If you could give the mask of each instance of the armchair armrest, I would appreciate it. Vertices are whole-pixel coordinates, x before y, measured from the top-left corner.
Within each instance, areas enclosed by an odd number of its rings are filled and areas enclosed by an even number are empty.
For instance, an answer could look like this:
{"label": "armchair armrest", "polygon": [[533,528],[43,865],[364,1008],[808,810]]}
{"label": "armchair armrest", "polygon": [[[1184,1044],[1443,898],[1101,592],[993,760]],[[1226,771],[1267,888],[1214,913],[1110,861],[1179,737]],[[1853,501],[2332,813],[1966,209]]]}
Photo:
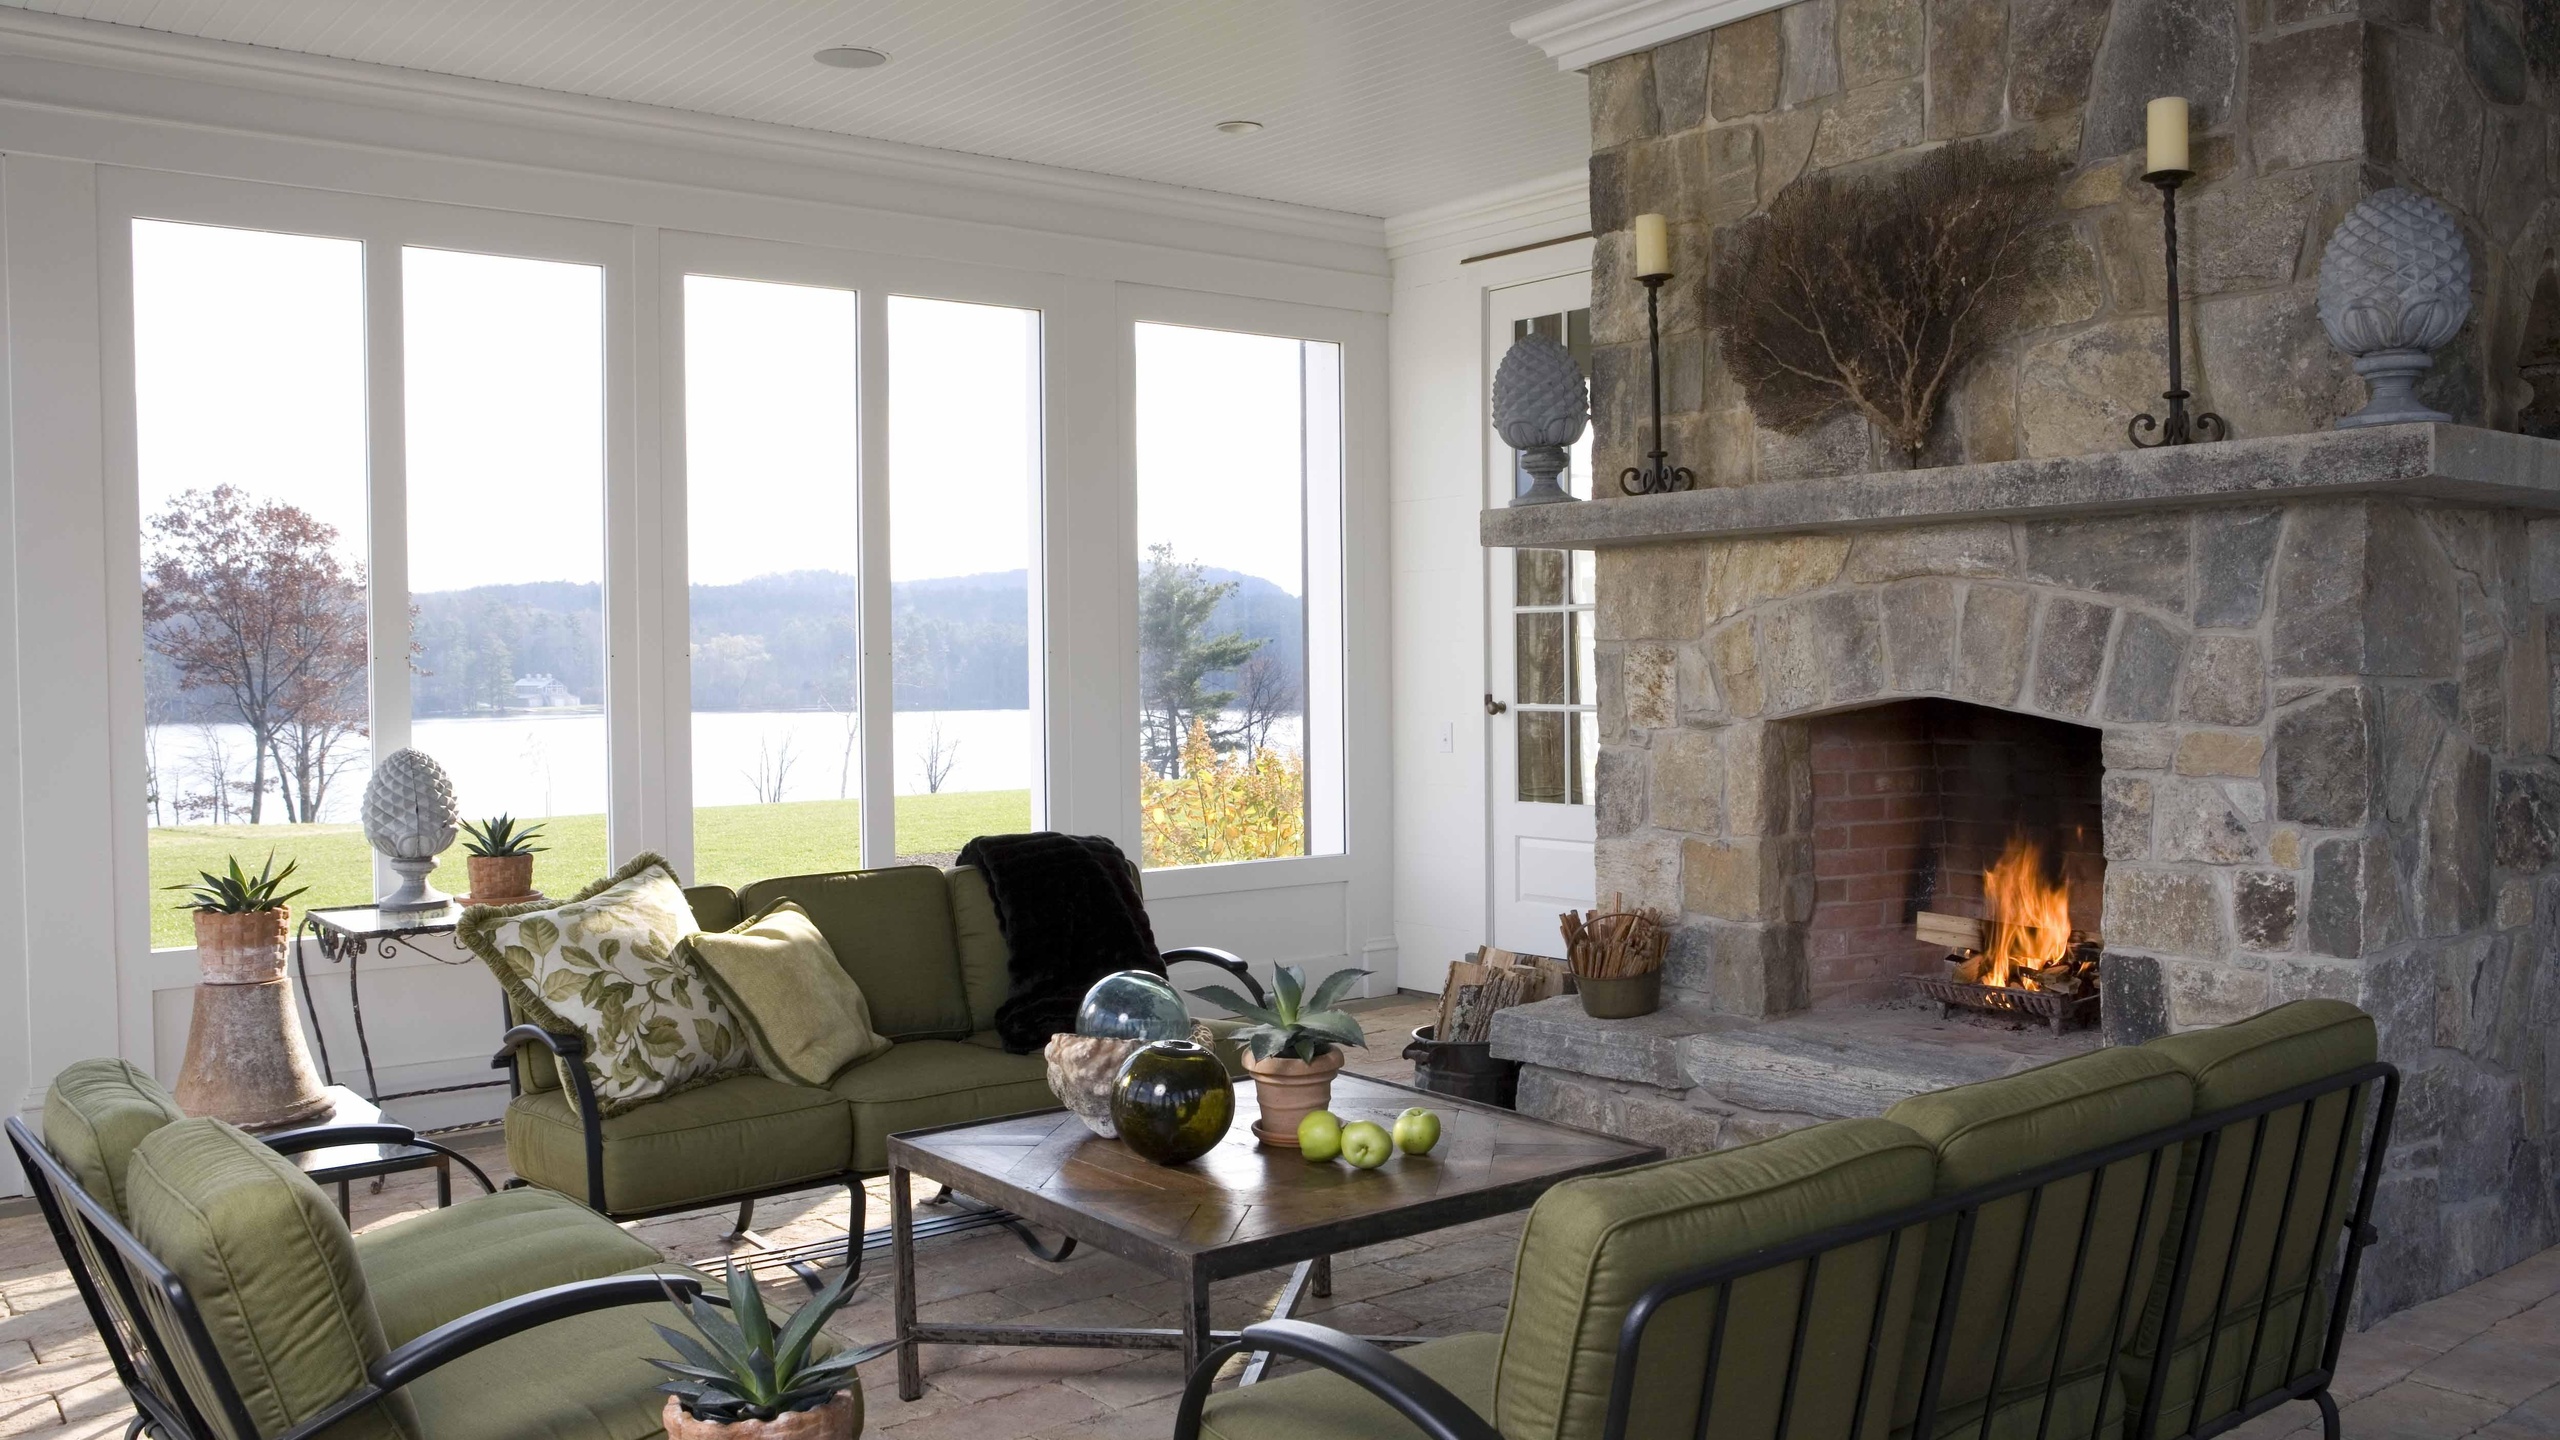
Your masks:
{"label": "armchair armrest", "polygon": [[364,1125],[317,1125],[260,1137],[264,1145],[280,1154],[293,1155],[344,1147],[368,1145],[404,1147],[432,1151],[460,1164],[482,1185],[485,1193],[495,1193],[496,1185],[484,1170],[466,1155],[433,1139],[422,1137],[409,1127],[388,1122]]}
{"label": "armchair armrest", "polygon": [[426,1374],[466,1354],[538,1326],[585,1313],[631,1305],[687,1298],[702,1291],[701,1282],[690,1275],[607,1276],[521,1294],[454,1319],[389,1352],[367,1368],[369,1382],[276,1439],[307,1440]]}
{"label": "armchair armrest", "polygon": [[1189,1377],[1176,1418],[1175,1440],[1197,1440],[1208,1389],[1224,1362],[1238,1352],[1263,1350],[1305,1361],[1345,1378],[1387,1403],[1431,1440],[1503,1440],[1494,1426],[1438,1383],[1381,1347],[1324,1326],[1293,1320],[1271,1320],[1245,1328],[1240,1337],[1209,1352]]}
{"label": "armchair armrest", "polygon": [[1160,951],[1161,957],[1168,967],[1179,961],[1195,961],[1213,965],[1226,971],[1243,985],[1249,998],[1257,1005],[1268,1004],[1267,994],[1251,973],[1246,961],[1231,952],[1208,946],[1185,946]]}
{"label": "armchair armrest", "polygon": [[604,1178],[600,1112],[586,1066],[581,1062],[587,1051],[585,1036],[574,1033],[555,1033],[533,1024],[518,1024],[503,1032],[500,1049],[491,1062],[492,1069],[511,1066],[516,1052],[529,1045],[541,1046],[566,1063],[560,1065],[563,1081],[574,1103],[584,1143],[587,1190],[586,1203],[600,1214],[608,1214]]}

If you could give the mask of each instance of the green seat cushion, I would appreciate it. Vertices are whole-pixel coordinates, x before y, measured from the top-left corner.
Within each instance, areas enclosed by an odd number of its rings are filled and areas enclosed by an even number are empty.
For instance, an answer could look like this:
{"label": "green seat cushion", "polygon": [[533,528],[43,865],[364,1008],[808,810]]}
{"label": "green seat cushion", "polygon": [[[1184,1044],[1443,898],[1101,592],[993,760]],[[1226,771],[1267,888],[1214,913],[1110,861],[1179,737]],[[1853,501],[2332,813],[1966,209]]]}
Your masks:
{"label": "green seat cushion", "polygon": [[975,866],[963,866],[946,872],[958,958],[972,1029],[990,1032],[995,1022],[995,1013],[1010,991],[1010,954],[984,876]]}
{"label": "green seat cushion", "polygon": [[[1930,1195],[1935,1158],[1927,1142],[1889,1120],[1857,1119],[1818,1125],[1746,1146],[1558,1184],[1536,1202],[1523,1233],[1496,1386],[1495,1417],[1504,1435],[1591,1439],[1602,1433],[1624,1315],[1645,1290],[1674,1275],[1922,1202]],[[1806,1357],[1791,1422],[1800,1434],[1848,1432],[1878,1296],[1884,1295],[1882,1353],[1897,1353],[1916,1267],[1910,1238],[1898,1244],[1893,1275],[1883,1271],[1888,1240],[1880,1238],[1824,1256],[1808,1316]],[[1783,1373],[1804,1269],[1793,1265],[1747,1278],[1732,1286],[1709,1435],[1716,1440],[1755,1440],[1774,1429],[1780,1389],[1767,1378]],[[1629,1435],[1693,1434],[1717,1295],[1706,1288],[1674,1300],[1657,1313],[1638,1358]],[[1880,1435],[1887,1405],[1870,1403],[1863,1440]],[[1892,1379],[1879,1373],[1876,1394]]]}
{"label": "green seat cushion", "polygon": [[684,946],[693,963],[743,1024],[756,1062],[769,1079],[820,1088],[840,1069],[878,1054],[892,1043],[874,1031],[863,989],[838,965],[826,939],[799,906],[786,900],[728,931],[696,933]]}
{"label": "green seat cushion", "polygon": [[[258,1433],[270,1436],[302,1422],[366,1383],[367,1367],[388,1350],[354,1242],[332,1203],[309,1178],[257,1140],[216,1119],[189,1119],[161,1127],[135,1147],[126,1176],[131,1229],[144,1246],[186,1284],[220,1361]],[[331,1435],[382,1440],[416,1433],[405,1399],[397,1396],[332,1428]],[[207,1417],[222,1413],[198,1368],[182,1360],[179,1366]],[[154,1293],[147,1302],[162,1319],[167,1307]]]}
{"label": "green seat cushion", "polygon": [[[787,1085],[749,1073],[671,1095],[602,1122],[606,1206],[612,1214],[629,1215],[779,1188],[798,1181],[835,1177],[849,1168],[851,1133],[844,1101],[826,1090]],[[508,1107],[505,1125],[509,1163],[524,1179],[582,1200],[588,1195],[584,1147],[578,1119],[564,1092],[555,1090],[518,1096]]]}
{"label": "green seat cushion", "polygon": [[[668,1377],[645,1364],[648,1356],[672,1356],[672,1349],[650,1328],[652,1321],[684,1330],[671,1305],[648,1302],[591,1312],[541,1326],[468,1354],[431,1372],[407,1388],[424,1432],[434,1440],[653,1440],[660,1434],[665,1396],[655,1387]],[[656,1264],[620,1273],[694,1274],[673,1264]],[[823,1334],[815,1350],[834,1354],[834,1342]]]}
{"label": "green seat cushion", "polygon": [[517,1012],[556,1032],[576,1032],[587,1040],[583,1063],[601,1111],[609,1115],[754,1065],[740,1023],[685,960],[680,943],[699,928],[671,868],[658,856],[645,853],[567,901],[466,909],[457,925],[456,937],[491,969]]}
{"label": "green seat cushion", "polygon": [[[1326,1371],[1312,1369],[1210,1394],[1204,1405],[1201,1433],[1205,1440],[1402,1440],[1420,1433],[1384,1401],[1350,1381]],[[1445,1388],[1482,1417],[1492,1415],[1495,1371],[1503,1337],[1486,1333],[1467,1333],[1432,1340],[1391,1352]]]}
{"label": "green seat cushion", "polygon": [[[1996,1405],[1993,1433],[2033,1435],[2041,1423],[2047,1376],[2058,1376],[2052,1432],[2082,1436],[2120,1424],[2120,1407],[2103,1382],[2114,1317],[2130,1308],[2153,1273],[2175,1168],[2137,1158],[2047,1186],[2039,1203],[2022,1193],[1981,1208],[1963,1277],[1932,1434],[1942,1436],[1979,1431],[1985,1403]],[[2192,1113],[2193,1086],[2173,1063],[2141,1049],[2107,1049],[1986,1082],[1910,1097],[1886,1112],[1937,1149],[1936,1194],[1952,1195],[2005,1180],[2058,1160],[2183,1123]],[[1916,1420],[1956,1223],[1951,1217],[1930,1226],[1895,1409],[1896,1433],[1909,1433]],[[2079,1290],[2069,1288],[2085,1212],[2097,1206]],[[2012,1321],[2006,1305],[2023,1256],[2024,1272]],[[1999,1351],[2004,1321],[2011,1332],[2006,1355]]]}
{"label": "green seat cushion", "polygon": [[[2222,1274],[2229,1268],[2233,1286],[2212,1355],[2212,1383],[2201,1394],[2206,1419],[2268,1392],[2315,1363],[2327,1330],[2333,1274],[2320,1276],[2307,1317],[2302,1302],[2314,1269],[2323,1208],[2336,1220],[2347,1213],[2363,1143],[2368,1095],[2341,1090],[2304,1107],[2291,1107],[2266,1116],[2262,1139],[2254,1119],[2223,1128],[2197,1240],[2193,1272],[2166,1380],[2157,1435],[2189,1429]],[[2167,1037],[2145,1046],[2178,1066],[2194,1083],[2200,1113],[2239,1106],[2355,1069],[2377,1059],[2377,1033],[2370,1015],[2343,1001],[2297,1001],[2229,1025]],[[2128,1348],[2126,1370],[2128,1399],[2139,1402],[2151,1378],[2167,1308],[2168,1266],[2152,1280],[2140,1327]],[[2201,1157],[2200,1142],[2182,1153],[2167,1242],[2174,1255]],[[2251,1148],[2257,1149],[2255,1184],[2250,1184]],[[2285,1215],[2286,1190],[2294,1192],[2291,1215]],[[2254,1350],[2257,1366],[2242,1384]]]}
{"label": "green seat cushion", "polygon": [[965,1041],[921,1040],[899,1042],[882,1055],[844,1070],[830,1082],[830,1091],[851,1103],[853,1164],[860,1170],[877,1171],[887,1167],[887,1138],[891,1133],[1056,1107],[1059,1103],[1048,1087],[1042,1055],[1016,1056]]}
{"label": "green seat cushion", "polygon": [[120,1218],[125,1216],[124,1174],[133,1149],[157,1129],[185,1118],[165,1088],[130,1063],[120,1059],[94,1059],[75,1063],[58,1074],[47,1094],[43,1116],[43,1136],[48,1150],[69,1170],[86,1192]]}
{"label": "green seat cushion", "polygon": [[965,1039],[975,1028],[960,966],[949,886],[941,869],[928,866],[904,867],[769,879],[746,886],[739,896],[746,913],[756,914],[785,899],[800,905],[827,940],[837,960],[867,996],[875,1029],[894,1040],[917,1038]]}
{"label": "green seat cushion", "polygon": [[449,1207],[424,1211],[355,1236],[356,1251],[388,1343],[395,1347],[464,1314],[529,1291],[609,1275],[658,1262],[655,1249],[575,1201],[541,1188],[521,1188],[468,1199]]}

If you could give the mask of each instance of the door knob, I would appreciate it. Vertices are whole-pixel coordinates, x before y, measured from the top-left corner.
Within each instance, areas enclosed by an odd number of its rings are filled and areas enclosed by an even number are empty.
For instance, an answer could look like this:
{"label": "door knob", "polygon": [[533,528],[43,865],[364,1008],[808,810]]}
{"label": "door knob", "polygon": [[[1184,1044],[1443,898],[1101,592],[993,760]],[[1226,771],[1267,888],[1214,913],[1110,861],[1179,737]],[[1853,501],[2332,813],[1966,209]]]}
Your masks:
{"label": "door knob", "polygon": [[1488,716],[1499,716],[1507,712],[1508,706],[1503,702],[1497,700],[1490,692],[1484,696],[1485,712]]}

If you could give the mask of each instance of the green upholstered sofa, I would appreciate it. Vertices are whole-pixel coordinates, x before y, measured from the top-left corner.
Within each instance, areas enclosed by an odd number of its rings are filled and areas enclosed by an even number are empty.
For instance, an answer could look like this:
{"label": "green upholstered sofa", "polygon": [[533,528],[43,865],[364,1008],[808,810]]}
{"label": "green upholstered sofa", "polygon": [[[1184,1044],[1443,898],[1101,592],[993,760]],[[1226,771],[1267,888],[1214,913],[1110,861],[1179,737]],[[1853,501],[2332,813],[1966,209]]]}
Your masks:
{"label": "green upholstered sofa", "polygon": [[537,1190],[494,1192],[355,1237],[326,1195],[282,1153],[362,1142],[418,1143],[398,1126],[320,1128],[258,1139],[216,1120],[183,1118],[164,1089],[121,1060],[74,1064],[50,1088],[40,1137],[13,1116],[6,1130],[138,1418],[164,1440],[376,1437],[380,1440],[646,1440],[659,1434],[664,1399],[643,1357],[666,1352],[649,1323],[673,1319],[662,1281],[687,1290],[705,1282],[577,1202]]}
{"label": "green upholstered sofa", "polygon": [[[1176,1440],[1378,1440],[1421,1433],[1437,1440],[1605,1440],[1676,1435],[1726,1440],[2148,1440],[2211,1435],[2286,1401],[2313,1400],[2335,1440],[2338,1414],[2328,1392],[2399,1085],[2366,1014],[2339,1001],[2301,1001],[2225,1027],[2087,1054],[1999,1080],[1913,1097],[1879,1117],[1822,1124],[1747,1146],[1557,1185],[1536,1203],[1523,1232],[1505,1331],[1440,1338],[1397,1352],[1297,1320],[1259,1324],[1203,1360],[1177,1413]],[[1240,1348],[1289,1354],[1317,1367],[1247,1388],[1209,1392],[1221,1364]]]}
{"label": "green upholstered sofa", "polygon": [[[601,1117],[579,1066],[556,1066],[544,1051],[570,1054],[582,1040],[513,1022],[494,1065],[511,1066],[515,1092],[503,1120],[510,1164],[522,1181],[577,1198],[617,1220],[736,1202],[743,1232],[756,1198],[840,1182],[852,1190],[852,1234],[863,1230],[861,1177],[886,1170],[886,1138],[894,1132],[1053,1107],[1042,1056],[1007,1054],[994,1034],[994,1015],[1009,989],[1009,955],[985,881],[974,868],[904,867],[763,879],[741,889],[698,885],[685,891],[701,928],[722,931],[782,900],[804,909],[866,996],[875,1030],[895,1042],[888,1051],[842,1070],[824,1089],[781,1083],[753,1071],[673,1094],[610,1117]],[[1241,959],[1222,951],[1190,946],[1164,951],[1165,960],[1214,963],[1261,994]]]}

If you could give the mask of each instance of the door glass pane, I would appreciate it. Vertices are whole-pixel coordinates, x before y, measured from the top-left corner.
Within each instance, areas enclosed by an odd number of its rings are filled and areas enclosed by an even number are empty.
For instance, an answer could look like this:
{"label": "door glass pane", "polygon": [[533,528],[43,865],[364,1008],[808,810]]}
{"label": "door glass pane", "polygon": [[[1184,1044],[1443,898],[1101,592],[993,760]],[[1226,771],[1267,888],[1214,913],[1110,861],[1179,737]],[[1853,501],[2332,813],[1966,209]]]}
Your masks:
{"label": "door glass pane", "polygon": [[858,867],[861,777],[857,507],[858,296],[852,291],[691,275],[684,282],[684,395],[691,664],[695,880],[736,886],[760,878]]}
{"label": "door glass pane", "polygon": [[1568,702],[1566,627],[1568,616],[1563,612],[1522,613],[1515,628],[1519,703],[1561,705]]}
{"label": "door glass pane", "polygon": [[1565,573],[1569,552],[1555,550],[1515,549],[1515,587],[1516,603],[1524,606],[1561,604],[1565,602],[1566,586]]}
{"label": "door glass pane", "polygon": [[367,469],[362,245],[356,241],[140,220],[132,228],[137,447],[144,602],[145,797],[154,946],[192,946],[192,922],[163,888],[238,857],[254,872],[268,857],[300,865],[293,882],[311,887],[295,906],[361,903],[374,895],[369,851],[353,823],[369,763],[366,537]]}
{"label": "door glass pane", "polygon": [[1517,727],[1517,791],[1520,801],[1535,803],[1568,803],[1568,712],[1551,710],[1515,711]]}
{"label": "door glass pane", "polygon": [[[412,247],[402,251],[409,591],[415,626],[411,743],[445,767],[467,820],[507,814],[544,825],[535,883],[563,894],[606,871],[608,778],[602,578],[604,553],[603,271],[591,265]],[[450,851],[435,883],[457,894],[468,884]]]}
{"label": "door glass pane", "polygon": [[1340,849],[1341,353],[1333,343],[1143,323],[1136,328],[1141,810],[1146,865],[1171,866],[1330,852]]}
{"label": "door glass pane", "polygon": [[1033,560],[1037,532],[1041,419],[1038,311],[897,296],[888,299],[892,605],[891,620],[895,697],[896,846],[900,860],[945,864],[975,835],[1032,829],[1042,750],[1032,680],[1032,640],[1039,632]]}

